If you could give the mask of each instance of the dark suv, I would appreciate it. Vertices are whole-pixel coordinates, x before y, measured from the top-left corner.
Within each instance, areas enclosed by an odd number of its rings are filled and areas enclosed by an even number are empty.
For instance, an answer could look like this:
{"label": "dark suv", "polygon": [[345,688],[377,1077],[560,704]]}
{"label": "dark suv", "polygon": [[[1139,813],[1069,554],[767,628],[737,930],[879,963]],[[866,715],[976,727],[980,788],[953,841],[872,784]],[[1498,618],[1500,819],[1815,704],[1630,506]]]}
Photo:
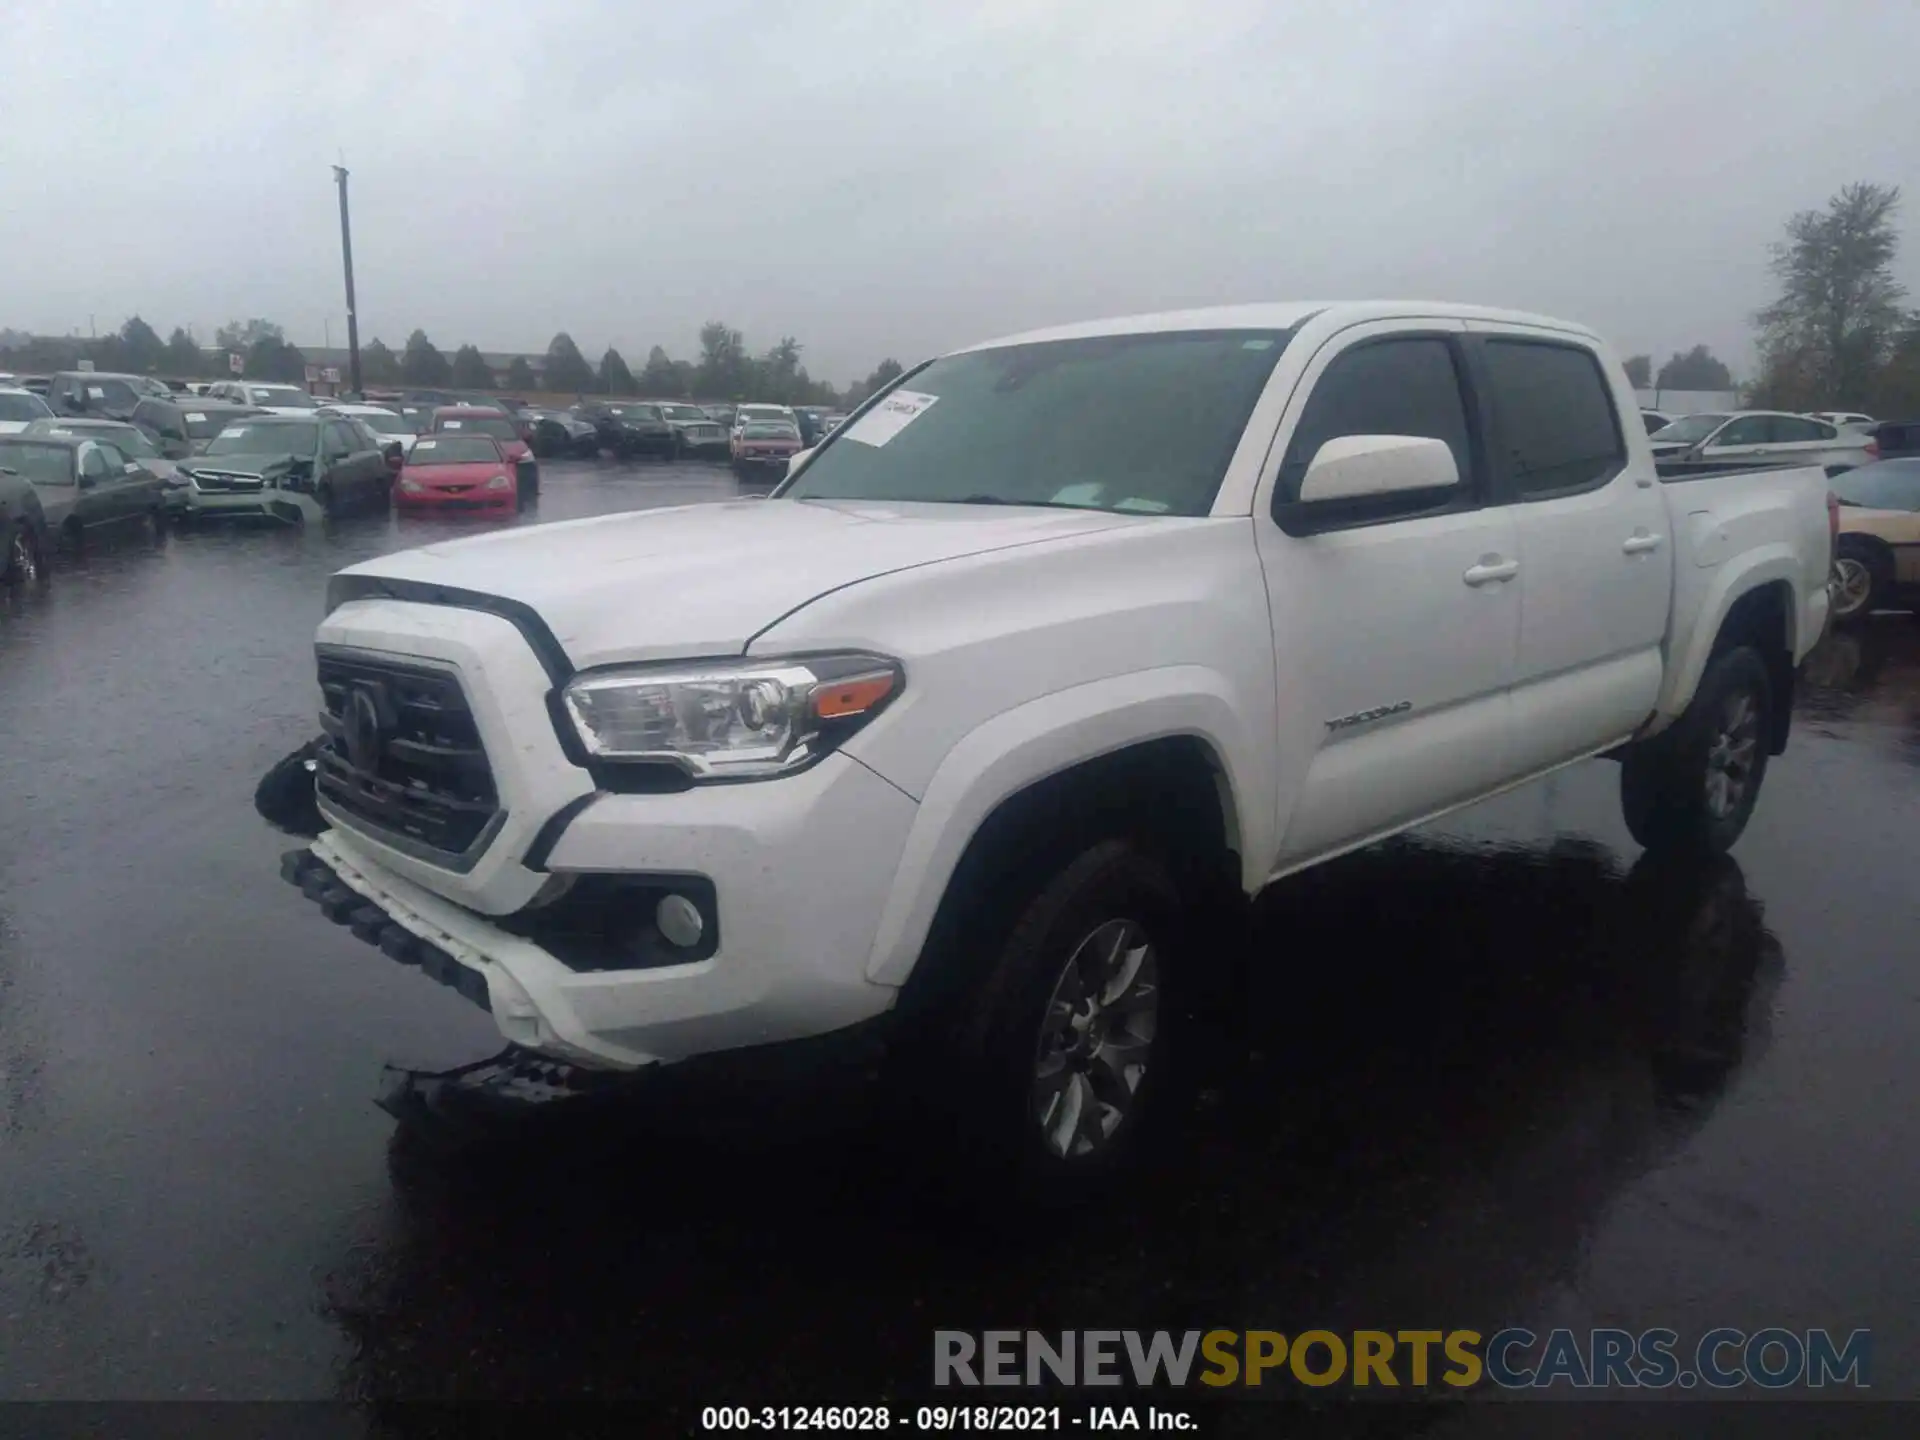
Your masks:
{"label": "dark suv", "polygon": [[1869,430],[1878,445],[1880,457],[1884,459],[1920,456],[1920,420],[1882,421]]}
{"label": "dark suv", "polygon": [[581,407],[580,414],[595,426],[603,446],[621,459],[632,459],[642,455],[652,455],[662,459],[673,459],[677,441],[676,431],[657,404],[617,401],[592,403]]}
{"label": "dark suv", "polygon": [[71,417],[87,416],[120,420],[129,420],[136,406],[147,393],[147,377],[114,373],[76,371],[56,373],[51,379],[46,400],[57,415]]}

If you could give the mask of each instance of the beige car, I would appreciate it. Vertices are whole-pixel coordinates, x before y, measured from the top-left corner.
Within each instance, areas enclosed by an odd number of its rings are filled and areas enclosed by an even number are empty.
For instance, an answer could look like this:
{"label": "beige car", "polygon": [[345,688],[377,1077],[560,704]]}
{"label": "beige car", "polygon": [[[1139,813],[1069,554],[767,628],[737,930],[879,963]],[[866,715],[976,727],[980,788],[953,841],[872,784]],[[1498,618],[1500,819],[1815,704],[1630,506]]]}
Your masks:
{"label": "beige car", "polygon": [[1858,618],[1877,608],[1900,607],[1920,609],[1920,456],[1882,461],[1854,469],[1834,477],[1830,487],[1840,506],[1833,589],[1832,615],[1837,621]]}

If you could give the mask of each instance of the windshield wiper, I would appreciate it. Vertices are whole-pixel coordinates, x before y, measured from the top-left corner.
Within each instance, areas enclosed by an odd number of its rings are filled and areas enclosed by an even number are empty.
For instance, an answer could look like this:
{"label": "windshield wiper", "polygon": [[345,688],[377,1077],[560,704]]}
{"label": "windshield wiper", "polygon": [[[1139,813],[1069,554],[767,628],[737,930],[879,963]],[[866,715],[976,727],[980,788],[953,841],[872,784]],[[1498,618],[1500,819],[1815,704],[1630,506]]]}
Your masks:
{"label": "windshield wiper", "polygon": [[1096,510],[1102,507],[1051,500],[1031,499],[1015,499],[982,493],[944,503],[1017,506],[1048,508],[1059,508],[1079,510]]}

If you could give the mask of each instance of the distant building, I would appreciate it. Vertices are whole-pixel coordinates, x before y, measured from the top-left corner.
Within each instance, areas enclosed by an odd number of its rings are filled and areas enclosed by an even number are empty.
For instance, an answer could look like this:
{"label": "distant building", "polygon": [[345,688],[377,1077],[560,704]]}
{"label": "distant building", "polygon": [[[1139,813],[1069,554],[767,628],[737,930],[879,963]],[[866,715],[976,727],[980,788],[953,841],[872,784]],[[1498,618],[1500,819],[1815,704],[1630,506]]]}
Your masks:
{"label": "distant building", "polygon": [[1651,388],[1636,389],[1636,398],[1642,407],[1675,416],[1698,413],[1731,411],[1742,408],[1738,391],[1699,391]]}

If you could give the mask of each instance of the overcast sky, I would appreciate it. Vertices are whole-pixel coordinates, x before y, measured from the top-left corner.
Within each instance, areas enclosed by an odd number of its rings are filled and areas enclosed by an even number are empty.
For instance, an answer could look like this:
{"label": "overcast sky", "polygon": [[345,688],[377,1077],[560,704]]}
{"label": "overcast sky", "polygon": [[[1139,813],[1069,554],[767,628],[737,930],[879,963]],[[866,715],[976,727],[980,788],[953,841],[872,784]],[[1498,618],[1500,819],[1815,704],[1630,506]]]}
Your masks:
{"label": "overcast sky", "polygon": [[115,326],[136,309],[161,331],[257,315],[281,321],[295,343],[345,342],[333,162],[350,166],[362,339],[398,345],[419,325],[444,349],[539,350],[563,328],[594,358],[612,341],[637,369],[652,344],[691,357],[702,320],[725,318],[758,350],[792,333],[815,375],[845,383],[888,354],[908,362],[961,342],[1067,319],[1232,300],[1419,296],[1535,309],[1590,322],[1626,353],[1709,344],[1742,371],[1751,361],[1749,314],[1769,297],[1765,250],[1787,216],[1859,178],[1899,184],[1909,197],[1901,278],[1920,295],[1920,116],[1914,98],[1920,7],[1911,0],[1539,3],[1535,0],[1209,0],[1199,5],[1120,0],[709,0],[671,8],[627,0],[139,0],[8,6],[0,82],[0,325],[57,333]]}

